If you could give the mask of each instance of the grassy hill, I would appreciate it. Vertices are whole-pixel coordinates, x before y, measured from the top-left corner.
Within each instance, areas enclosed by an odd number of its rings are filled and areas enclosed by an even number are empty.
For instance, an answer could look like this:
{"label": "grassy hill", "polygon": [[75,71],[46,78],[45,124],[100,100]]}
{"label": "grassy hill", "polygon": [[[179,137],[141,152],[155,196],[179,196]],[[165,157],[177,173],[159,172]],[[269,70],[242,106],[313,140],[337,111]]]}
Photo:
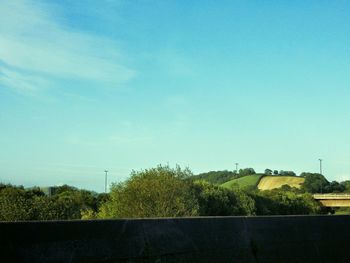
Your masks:
{"label": "grassy hill", "polygon": [[284,185],[288,185],[292,187],[300,188],[303,183],[304,183],[305,179],[306,178],[294,176],[265,176],[259,181],[258,185],[258,189],[261,190],[269,190],[277,188],[279,188]]}
{"label": "grassy hill", "polygon": [[197,180],[204,180],[213,184],[220,185],[237,177],[237,174],[231,171],[224,170],[222,171],[212,171],[205,173],[203,173],[193,176],[192,179]]}
{"label": "grassy hill", "polygon": [[236,184],[240,187],[242,188],[251,187],[256,187],[260,179],[263,175],[261,174],[253,174],[255,175],[250,175],[246,176],[231,180],[227,182],[222,184],[221,186],[226,188],[230,188]]}

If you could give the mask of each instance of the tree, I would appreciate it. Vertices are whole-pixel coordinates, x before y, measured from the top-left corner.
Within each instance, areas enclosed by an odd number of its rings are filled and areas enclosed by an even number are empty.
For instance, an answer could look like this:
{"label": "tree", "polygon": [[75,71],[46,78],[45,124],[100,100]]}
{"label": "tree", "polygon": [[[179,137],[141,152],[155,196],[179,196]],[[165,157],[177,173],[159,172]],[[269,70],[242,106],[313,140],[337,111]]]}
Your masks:
{"label": "tree", "polygon": [[274,175],[278,175],[279,174],[278,170],[274,170],[273,173]]}
{"label": "tree", "polygon": [[344,187],[344,191],[348,193],[350,193],[350,180],[345,181],[341,182],[341,185],[345,186]]}
{"label": "tree", "polygon": [[74,218],[67,217],[63,217],[61,216],[62,210],[61,212],[61,207],[59,207],[53,198],[46,196],[36,196],[31,200],[32,212],[32,216],[31,220],[55,220],[68,219],[72,219]]}
{"label": "tree", "polygon": [[257,215],[282,215],[305,214],[318,214],[321,210],[320,205],[313,199],[312,195],[307,193],[299,194],[293,191],[286,191],[278,189],[267,191],[263,191],[255,194],[253,197],[255,201],[257,211]]}
{"label": "tree", "polygon": [[75,187],[71,186],[70,186],[66,184],[63,185],[55,187],[53,187],[54,189],[54,195],[58,195],[65,192],[76,192],[80,190]]}
{"label": "tree", "polygon": [[[44,193],[40,188],[36,187],[28,189],[21,187],[0,184],[0,220],[3,221],[38,220],[51,220],[74,219],[80,219],[81,217],[82,211],[88,210],[97,211],[99,203],[97,194],[86,190],[79,190],[70,186],[58,187],[58,190],[50,197],[44,194]],[[100,203],[105,198],[104,196]]]}
{"label": "tree", "polygon": [[266,168],[264,172],[265,174],[266,175],[272,175],[272,170],[267,168],[267,170]]}
{"label": "tree", "polygon": [[243,168],[245,169],[240,169],[239,171],[239,175],[244,176],[256,174],[255,170],[252,168]]}
{"label": "tree", "polygon": [[0,189],[0,221],[12,221],[29,220],[32,218],[31,205],[30,201],[26,197],[26,193],[24,189],[14,187],[10,186],[7,186]]}
{"label": "tree", "polygon": [[336,181],[332,181],[332,182],[325,186],[325,192],[338,193],[344,192],[346,188],[345,187],[345,186],[341,184]]}
{"label": "tree", "polygon": [[78,195],[75,193],[67,192],[63,192],[57,195],[56,195],[52,198],[54,202],[54,208],[58,213],[58,218],[61,219],[65,220],[72,219],[80,219],[81,217],[81,209],[84,209],[81,205],[81,200],[80,202]]}
{"label": "tree", "polygon": [[157,217],[171,217],[190,216],[197,215],[198,205],[194,195],[191,191],[190,185],[191,181],[187,179],[193,174],[187,169],[183,170],[179,167],[172,169],[167,166],[157,166],[159,167],[132,173],[130,179],[122,183],[112,184],[110,196],[110,199],[103,204],[98,215],[101,218],[134,218]]}
{"label": "tree", "polygon": [[232,189],[232,190],[213,185],[203,180],[194,182],[193,187],[194,192],[199,205],[199,216],[222,216],[245,215],[254,215],[255,211],[254,200],[239,189]]}
{"label": "tree", "polygon": [[279,173],[279,175],[284,176],[296,176],[295,172],[291,171],[287,171],[281,170]]}
{"label": "tree", "polygon": [[55,187],[53,193],[52,197],[49,198],[52,211],[56,211],[53,213],[59,219],[80,219],[82,215],[87,211],[93,211],[95,214],[98,210],[99,206],[104,199],[106,199],[106,194],[98,194],[94,192],[82,189],[80,189],[67,185],[62,185],[64,186]]}
{"label": "tree", "polygon": [[330,191],[328,187],[329,183],[325,178],[323,175],[316,173],[302,173],[301,176],[306,178],[301,188],[302,189],[307,192],[312,193],[318,193]]}
{"label": "tree", "polygon": [[95,211],[91,209],[84,209],[86,210],[82,210],[81,213],[81,219],[84,220],[89,220],[96,219],[97,217],[97,215]]}

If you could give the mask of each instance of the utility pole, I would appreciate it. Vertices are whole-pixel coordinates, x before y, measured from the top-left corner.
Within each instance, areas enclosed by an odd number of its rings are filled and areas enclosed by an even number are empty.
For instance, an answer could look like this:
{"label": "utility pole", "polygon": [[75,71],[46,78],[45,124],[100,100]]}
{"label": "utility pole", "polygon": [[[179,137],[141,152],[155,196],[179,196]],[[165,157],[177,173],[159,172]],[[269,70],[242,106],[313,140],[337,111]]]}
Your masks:
{"label": "utility pole", "polygon": [[107,178],[108,170],[103,171],[105,172],[105,193],[107,193]]}
{"label": "utility pole", "polygon": [[236,168],[236,172],[238,175],[238,167],[239,163],[235,163]]}
{"label": "utility pole", "polygon": [[[320,159],[319,158],[320,166],[320,173],[322,176],[322,161],[324,160]],[[321,177],[321,195],[323,192],[323,188],[322,190],[323,186],[322,183],[322,179]]]}

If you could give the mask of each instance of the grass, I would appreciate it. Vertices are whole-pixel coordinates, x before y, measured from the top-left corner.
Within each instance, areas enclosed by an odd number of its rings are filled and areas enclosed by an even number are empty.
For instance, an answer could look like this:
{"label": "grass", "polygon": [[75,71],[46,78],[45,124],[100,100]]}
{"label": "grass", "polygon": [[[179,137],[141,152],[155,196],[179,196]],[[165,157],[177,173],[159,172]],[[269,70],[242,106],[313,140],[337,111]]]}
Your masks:
{"label": "grass", "polygon": [[277,188],[279,188],[284,185],[288,185],[292,187],[300,188],[303,183],[304,183],[305,179],[301,177],[293,176],[264,176],[260,181],[258,185],[258,189],[261,190],[269,190]]}
{"label": "grass", "polygon": [[263,175],[259,174],[254,174],[256,175],[250,175],[246,176],[236,179],[231,180],[221,185],[223,187],[228,188],[232,188],[236,183],[239,187],[243,188],[252,187],[256,187],[260,179]]}
{"label": "grass", "polygon": [[350,207],[346,207],[342,208],[336,208],[335,211],[335,215],[350,215]]}

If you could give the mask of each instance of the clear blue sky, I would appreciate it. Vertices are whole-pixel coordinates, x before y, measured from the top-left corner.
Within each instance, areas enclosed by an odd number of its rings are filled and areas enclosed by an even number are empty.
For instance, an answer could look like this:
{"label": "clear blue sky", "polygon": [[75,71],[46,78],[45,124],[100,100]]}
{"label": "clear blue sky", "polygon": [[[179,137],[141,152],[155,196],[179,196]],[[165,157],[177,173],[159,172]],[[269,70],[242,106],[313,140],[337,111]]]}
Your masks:
{"label": "clear blue sky", "polygon": [[159,1],[146,0],[130,1],[78,1],[0,0],[0,182],[28,185],[53,185],[65,183],[99,191],[104,189],[104,170],[108,168],[110,181],[121,181],[128,177],[130,171],[162,164],[189,166],[194,173],[212,170],[234,169],[236,161],[243,167],[252,167],[259,171],[269,169],[318,172],[318,158],[324,158],[324,173],[329,180],[350,180],[350,4],[346,1]]}

